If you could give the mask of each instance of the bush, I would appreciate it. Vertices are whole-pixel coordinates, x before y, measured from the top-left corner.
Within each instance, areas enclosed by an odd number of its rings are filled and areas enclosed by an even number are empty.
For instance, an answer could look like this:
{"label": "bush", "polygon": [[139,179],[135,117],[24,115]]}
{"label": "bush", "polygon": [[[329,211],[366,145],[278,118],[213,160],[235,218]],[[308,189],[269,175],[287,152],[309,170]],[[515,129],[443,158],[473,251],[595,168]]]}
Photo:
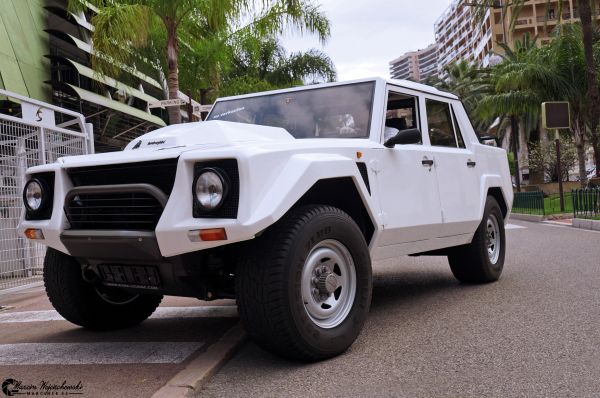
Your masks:
{"label": "bush", "polygon": [[[529,159],[529,165],[530,169],[544,173],[544,177],[551,182],[558,182],[556,149],[554,140],[546,142],[543,142],[530,146]],[[575,166],[577,162],[577,154],[576,147],[570,139],[560,138],[561,154],[561,168],[563,181],[568,181],[568,171]]]}

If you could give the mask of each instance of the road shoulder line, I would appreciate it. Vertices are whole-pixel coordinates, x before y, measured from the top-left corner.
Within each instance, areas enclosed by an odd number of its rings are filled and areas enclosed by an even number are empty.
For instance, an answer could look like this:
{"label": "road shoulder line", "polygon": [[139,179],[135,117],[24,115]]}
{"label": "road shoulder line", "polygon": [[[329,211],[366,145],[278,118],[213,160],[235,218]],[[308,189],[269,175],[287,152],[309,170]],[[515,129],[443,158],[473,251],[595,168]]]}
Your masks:
{"label": "road shoulder line", "polygon": [[187,367],[177,374],[156,392],[152,396],[152,398],[187,398],[196,397],[202,388],[233,355],[236,351],[245,341],[247,336],[241,324],[242,323],[238,323],[230,329],[214,344],[208,347],[207,351],[197,357],[190,362]]}

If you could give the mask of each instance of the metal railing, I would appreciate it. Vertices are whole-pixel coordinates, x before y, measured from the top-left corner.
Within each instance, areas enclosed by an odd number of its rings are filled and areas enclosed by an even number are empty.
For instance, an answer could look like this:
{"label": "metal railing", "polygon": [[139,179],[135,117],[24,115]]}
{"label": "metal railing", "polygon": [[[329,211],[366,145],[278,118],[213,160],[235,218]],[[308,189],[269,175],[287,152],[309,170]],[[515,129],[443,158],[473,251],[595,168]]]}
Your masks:
{"label": "metal railing", "polygon": [[572,194],[573,214],[575,218],[600,218],[600,188],[589,188],[585,189],[578,189],[572,190]]}
{"label": "metal railing", "polygon": [[545,215],[544,199],[544,195],[542,191],[536,192],[518,192],[514,194],[514,198],[512,210],[515,213],[538,215]]}
{"label": "metal railing", "polygon": [[[60,157],[93,153],[93,137],[90,125],[86,125],[84,117],[80,114],[0,89],[0,98],[9,98],[16,104],[20,104],[22,117],[0,114],[0,290],[26,285],[40,280],[45,247],[26,239],[18,234],[17,228],[23,209],[22,193],[27,168],[38,165],[54,162]],[[58,125],[53,123],[55,115],[66,121]]]}

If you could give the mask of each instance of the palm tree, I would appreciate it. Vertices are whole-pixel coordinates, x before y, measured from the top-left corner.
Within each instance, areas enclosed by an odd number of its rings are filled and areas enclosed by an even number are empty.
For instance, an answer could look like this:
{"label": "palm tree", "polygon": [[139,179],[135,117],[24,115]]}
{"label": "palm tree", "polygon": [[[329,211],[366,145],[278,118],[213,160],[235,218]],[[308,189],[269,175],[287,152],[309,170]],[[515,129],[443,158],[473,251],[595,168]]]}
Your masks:
{"label": "palm tree", "polygon": [[[537,125],[540,111],[540,104],[549,98],[553,98],[557,93],[568,89],[562,78],[535,45],[535,40],[526,35],[523,40],[516,43],[514,50],[501,43],[505,54],[501,55],[502,62],[492,67],[480,71],[481,81],[485,82],[484,95],[479,99],[476,111],[479,117],[486,118],[504,116],[510,118],[512,147],[516,164],[516,179],[517,190],[520,191],[520,175],[518,161],[518,146],[520,125],[524,124],[526,133],[531,132],[531,126]],[[533,122],[524,123],[529,120]]]}
{"label": "palm tree", "polygon": [[[598,128],[600,120],[600,96],[598,84],[598,66],[594,60],[594,25],[592,17],[595,9],[595,0],[578,0],[579,11],[582,30],[582,39],[585,62],[586,83],[588,88],[587,97],[587,113],[586,118],[589,122],[591,131],[590,138],[594,150],[597,174],[600,176],[600,170],[598,166],[600,163],[600,151],[598,147]],[[475,14],[479,22],[483,24],[485,13],[491,7],[496,8],[501,7],[503,19],[506,14],[508,7],[512,7],[512,19],[510,23],[511,30],[514,29],[515,23],[519,16],[520,11],[528,0],[473,0],[470,4],[476,8]],[[554,15],[558,15],[559,22],[562,17],[562,10],[565,5],[563,0],[557,0],[558,12]],[[546,8],[548,9],[552,1],[546,0]]]}
{"label": "palm tree", "polygon": [[585,59],[585,64],[586,78],[588,89],[589,113],[589,117],[591,133],[591,139],[594,149],[596,169],[597,176],[600,176],[600,154],[598,148],[598,128],[600,116],[600,97],[598,83],[598,70],[594,59],[593,38],[592,7],[589,0],[579,0],[579,9],[582,28],[583,44]]}
{"label": "palm tree", "polygon": [[289,87],[306,83],[311,84],[326,81],[335,81],[336,73],[333,63],[329,57],[320,51],[313,49],[306,52],[288,53],[274,37],[256,41],[256,38],[251,38],[235,48],[232,58],[232,64],[223,77],[222,85],[219,90],[220,95],[236,95],[250,92]]}
{"label": "palm tree", "polygon": [[[191,27],[197,27],[195,34],[201,34],[203,30],[213,32],[222,32],[227,30],[229,26],[240,26],[240,30],[252,30],[259,35],[266,35],[281,31],[287,27],[302,33],[306,31],[317,34],[321,40],[325,40],[330,34],[329,22],[320,9],[309,0],[113,0],[87,0],[98,8],[98,13],[91,19],[95,29],[92,36],[94,51],[92,58],[92,66],[97,71],[114,76],[120,73],[121,65],[130,65],[136,56],[136,49],[152,44],[149,39],[161,34],[166,43],[162,55],[166,61],[168,94],[170,99],[177,98],[180,86],[179,81],[179,59],[183,35],[189,40],[198,39],[190,34]],[[171,123],[179,123],[181,119],[178,108],[169,107],[169,118]],[[69,5],[72,10],[79,10],[85,7],[80,0],[69,0]]]}
{"label": "palm tree", "polygon": [[546,59],[556,66],[558,72],[567,83],[569,90],[559,94],[553,99],[560,100],[565,100],[570,103],[572,112],[572,134],[577,150],[580,181],[584,186],[587,180],[585,162],[585,149],[586,125],[589,119],[586,110],[588,102],[588,83],[586,78],[585,59],[582,37],[582,27],[577,24],[566,24],[558,28],[556,36],[551,44],[542,50],[547,54]]}

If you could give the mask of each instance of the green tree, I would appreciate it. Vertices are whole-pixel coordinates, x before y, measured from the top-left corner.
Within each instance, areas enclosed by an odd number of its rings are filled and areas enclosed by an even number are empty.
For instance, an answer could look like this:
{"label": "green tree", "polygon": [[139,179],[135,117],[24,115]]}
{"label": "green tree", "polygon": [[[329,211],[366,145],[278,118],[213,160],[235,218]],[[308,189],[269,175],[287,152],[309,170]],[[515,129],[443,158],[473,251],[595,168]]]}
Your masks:
{"label": "green tree", "polygon": [[557,94],[553,99],[567,101],[571,104],[572,120],[571,134],[577,149],[577,154],[580,180],[584,186],[587,179],[586,175],[585,156],[586,128],[589,118],[589,114],[586,110],[589,103],[585,64],[585,58],[583,46],[581,25],[575,24],[566,24],[559,27],[551,44],[541,49],[546,55],[547,62],[552,63],[569,88],[569,89]]}
{"label": "green tree", "polygon": [[236,48],[232,58],[231,66],[223,77],[222,85],[219,90],[219,95],[237,95],[246,93],[294,86],[298,85],[332,81],[336,80],[336,72],[332,60],[325,54],[315,49],[303,52],[289,54],[275,38],[269,38],[256,42],[244,43]]}
{"label": "green tree", "polygon": [[[594,21],[593,17],[596,13],[596,4],[595,0],[577,0],[581,24],[583,52],[585,63],[584,70],[587,89],[585,115],[587,121],[590,129],[590,140],[594,150],[596,167],[597,171],[600,163],[600,154],[598,138],[598,128],[600,121],[600,94],[598,84],[598,70],[599,66],[597,61],[594,57],[594,44],[596,40],[594,38]],[[473,0],[471,4],[475,7],[475,13],[479,23],[483,23],[486,11],[491,8],[501,8],[502,12],[502,20],[507,14],[508,8],[512,7],[512,18],[510,22],[510,30],[512,31],[519,16],[520,12],[527,0]],[[564,0],[559,0],[556,4],[558,9],[555,15],[558,15],[559,23],[562,18],[563,10],[567,4]],[[548,10],[552,2],[549,0],[546,1],[546,9]],[[583,176],[582,184],[585,184],[585,176]],[[546,12],[547,17],[550,14]]]}
{"label": "green tree", "polygon": [[[557,158],[554,140],[546,142],[540,142],[531,146],[529,156],[529,164],[530,170],[536,170],[543,173],[546,179],[553,182],[558,182],[557,165]],[[563,181],[568,181],[569,171],[577,162],[577,150],[570,138],[561,137],[560,141],[561,149],[561,167],[562,175],[561,177]]]}
{"label": "green tree", "polygon": [[[553,98],[558,93],[568,89],[562,78],[535,45],[535,40],[526,35],[522,41],[517,42],[514,50],[501,43],[505,54],[502,55],[502,62],[492,67],[480,70],[480,76],[484,94],[478,102],[476,112],[480,118],[501,117],[506,117],[510,120],[512,147],[518,171],[518,149],[520,129],[521,125],[525,126],[525,132],[529,133],[533,126],[537,126],[539,117],[541,103],[549,98]],[[517,190],[520,190],[520,176],[517,171],[516,177]]]}
{"label": "green tree", "polygon": [[[588,89],[587,93],[588,105],[588,117],[590,122],[591,138],[594,149],[595,157],[595,162],[598,175],[600,166],[600,154],[598,150],[598,128],[600,116],[600,97],[598,83],[598,70],[594,59],[593,42],[593,33],[592,12],[595,8],[595,1],[585,0],[579,0],[579,8],[582,30],[584,54],[585,54],[585,72]],[[588,178],[583,178],[582,185],[586,182]]]}
{"label": "green tree", "polygon": [[[160,64],[166,66],[166,76],[169,98],[177,98],[180,87],[179,74],[179,64],[182,45],[186,51],[193,51],[194,47],[190,44],[197,40],[216,45],[219,41],[213,39],[221,33],[223,42],[238,31],[250,31],[259,36],[269,36],[287,29],[291,29],[301,33],[307,32],[316,33],[322,41],[329,36],[330,30],[329,21],[316,5],[309,0],[123,0],[87,0],[98,8],[98,13],[92,19],[95,29],[92,36],[95,51],[92,57],[93,68],[97,71],[114,76],[120,74],[121,66],[134,64],[139,54],[138,49],[148,47],[158,52],[157,42],[164,41]],[[178,108],[170,107],[169,118],[171,123],[180,123],[180,114]],[[69,7],[76,10],[84,7],[79,0],[69,0]]]}

